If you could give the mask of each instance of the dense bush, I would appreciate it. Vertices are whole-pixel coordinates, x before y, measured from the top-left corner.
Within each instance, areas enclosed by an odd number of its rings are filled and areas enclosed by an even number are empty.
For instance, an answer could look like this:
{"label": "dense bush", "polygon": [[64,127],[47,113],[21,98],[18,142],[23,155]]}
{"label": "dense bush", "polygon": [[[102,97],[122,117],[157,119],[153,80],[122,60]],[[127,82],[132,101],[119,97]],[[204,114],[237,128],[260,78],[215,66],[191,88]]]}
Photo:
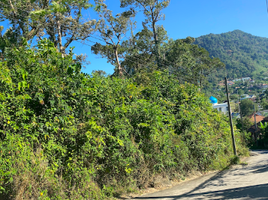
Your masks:
{"label": "dense bush", "polygon": [[[47,41],[41,41],[36,49],[25,47],[7,50],[5,57],[0,63],[0,74],[1,80],[0,87],[0,134],[1,138],[0,153],[0,185],[1,195],[7,199],[32,199],[105,199],[123,191],[130,191],[136,188],[147,187],[156,175],[169,175],[172,179],[184,175],[193,170],[203,171],[225,167],[229,162],[232,153],[230,132],[226,117],[211,108],[209,101],[195,86],[188,84],[180,85],[177,80],[166,72],[155,71],[144,75],[144,78],[136,77],[121,79],[113,77],[105,77],[97,74],[87,75],[80,72],[81,65],[72,59],[72,53],[64,57]],[[239,154],[245,154],[246,150],[241,141],[240,133],[236,131],[237,146]]]}

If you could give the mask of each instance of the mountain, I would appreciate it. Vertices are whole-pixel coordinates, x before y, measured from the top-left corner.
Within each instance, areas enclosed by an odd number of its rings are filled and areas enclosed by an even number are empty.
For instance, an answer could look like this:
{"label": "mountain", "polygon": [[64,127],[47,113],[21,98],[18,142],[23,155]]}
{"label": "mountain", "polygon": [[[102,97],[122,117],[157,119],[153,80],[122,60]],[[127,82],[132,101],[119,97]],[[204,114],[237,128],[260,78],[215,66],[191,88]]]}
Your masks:
{"label": "mountain", "polygon": [[218,57],[226,66],[226,70],[222,70],[215,74],[218,77],[223,77],[227,71],[227,75],[230,78],[236,78],[249,76],[252,77],[264,76],[268,76],[268,38],[260,37],[249,34],[239,30],[233,30],[235,31],[219,34],[212,34],[206,35],[196,38],[194,43],[204,48],[209,52],[211,57]]}

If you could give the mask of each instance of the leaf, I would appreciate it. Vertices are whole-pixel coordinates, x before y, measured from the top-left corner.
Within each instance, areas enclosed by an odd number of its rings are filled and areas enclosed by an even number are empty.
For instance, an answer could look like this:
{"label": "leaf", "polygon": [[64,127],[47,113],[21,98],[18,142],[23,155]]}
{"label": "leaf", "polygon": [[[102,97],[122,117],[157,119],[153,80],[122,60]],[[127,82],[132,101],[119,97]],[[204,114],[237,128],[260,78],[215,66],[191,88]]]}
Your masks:
{"label": "leaf", "polygon": [[20,91],[22,84],[20,81],[18,84],[18,90]]}

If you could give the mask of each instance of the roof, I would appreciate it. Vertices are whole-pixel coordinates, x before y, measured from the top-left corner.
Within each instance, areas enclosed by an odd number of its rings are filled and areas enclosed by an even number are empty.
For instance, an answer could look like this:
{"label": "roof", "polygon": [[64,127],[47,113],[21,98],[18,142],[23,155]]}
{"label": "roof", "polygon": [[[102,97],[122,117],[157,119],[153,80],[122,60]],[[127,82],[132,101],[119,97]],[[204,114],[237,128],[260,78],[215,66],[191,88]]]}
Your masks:
{"label": "roof", "polygon": [[227,109],[228,108],[228,104],[227,103],[224,103],[220,104],[213,104],[213,108],[226,108]]}
{"label": "roof", "polygon": [[[249,132],[254,133],[255,131],[255,125],[251,126],[248,130]],[[265,117],[261,122],[263,123],[268,122],[268,117]],[[260,122],[257,122],[257,128],[257,132],[260,132],[260,127],[259,129]],[[257,117],[256,120],[257,121]]]}
{"label": "roof", "polygon": [[[264,120],[266,118],[264,116],[257,114],[256,115],[256,123],[258,123]],[[251,122],[255,122],[254,114],[256,113],[253,113],[253,114],[249,116],[249,118]]]}

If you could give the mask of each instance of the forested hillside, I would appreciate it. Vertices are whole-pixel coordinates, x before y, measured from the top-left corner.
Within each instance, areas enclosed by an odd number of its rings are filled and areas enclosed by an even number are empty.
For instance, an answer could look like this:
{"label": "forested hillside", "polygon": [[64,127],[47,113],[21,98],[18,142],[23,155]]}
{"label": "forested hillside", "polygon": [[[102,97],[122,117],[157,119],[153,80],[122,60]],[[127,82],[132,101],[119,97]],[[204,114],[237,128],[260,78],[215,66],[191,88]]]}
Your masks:
{"label": "forested hillside", "polygon": [[226,66],[226,70],[219,70],[221,71],[215,75],[219,77],[223,77],[225,72],[228,72],[228,78],[236,78],[249,76],[251,77],[261,73],[262,75],[267,73],[268,63],[268,39],[266,38],[254,36],[239,30],[234,31],[220,34],[212,34],[206,35],[196,38],[194,44],[197,44],[201,47],[205,48],[209,52],[211,57],[218,57]]}

